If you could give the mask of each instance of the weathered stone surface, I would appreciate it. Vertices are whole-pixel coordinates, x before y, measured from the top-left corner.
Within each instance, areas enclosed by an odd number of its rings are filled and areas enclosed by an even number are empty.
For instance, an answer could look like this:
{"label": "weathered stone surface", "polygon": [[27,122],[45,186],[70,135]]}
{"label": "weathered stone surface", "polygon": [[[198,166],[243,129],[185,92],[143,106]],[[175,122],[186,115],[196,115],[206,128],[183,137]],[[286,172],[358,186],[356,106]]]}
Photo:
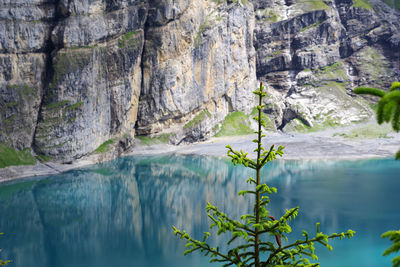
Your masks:
{"label": "weathered stone surface", "polygon": [[[254,15],[251,4],[242,7],[236,4],[226,5],[219,5],[206,1],[192,1],[183,14],[175,14],[176,19],[167,20],[167,24],[162,26],[158,25],[164,20],[159,19],[160,15],[155,16],[156,22],[149,22],[150,26],[146,33],[146,41],[144,55],[144,78],[139,107],[139,117],[137,130],[138,134],[151,134],[174,131],[176,137],[175,142],[201,140],[213,133],[212,128],[230,112],[237,110],[249,112],[254,99],[250,92],[255,88],[256,83],[253,41]],[[152,11],[157,15],[161,11]],[[207,116],[203,116],[202,112],[206,112]]]}
{"label": "weathered stone surface", "polygon": [[266,82],[270,87],[272,97],[268,102],[271,107],[269,112],[276,116],[275,121],[279,129],[293,128],[301,122],[302,127],[308,127],[346,124],[367,118],[372,114],[366,102],[354,96],[351,90],[357,86],[366,85],[387,88],[391,81],[400,79],[398,63],[399,51],[400,14],[380,1],[371,2],[371,9],[354,7],[352,1],[339,0],[333,1],[298,1],[292,2],[276,0],[267,3],[262,1],[256,4],[256,15],[255,44],[257,52],[257,78]]}
{"label": "weathered stone surface", "polygon": [[43,70],[45,67],[45,60],[46,58],[44,54],[22,54],[18,55],[4,54],[0,54],[0,142],[6,143],[9,146],[19,149],[27,148],[31,147],[32,142],[41,101]]}
{"label": "weathered stone surface", "polygon": [[137,113],[137,108],[141,82],[141,56],[143,44],[143,30],[138,29],[115,39],[92,47],[65,48],[58,51],[53,60],[54,75],[48,89],[45,93],[42,108],[35,138],[35,150],[42,154],[49,155],[68,161],[86,155],[94,150],[107,140],[122,138],[133,137]]}
{"label": "weathered stone surface", "polygon": [[387,88],[392,80],[400,80],[400,13],[379,0],[371,0],[365,9],[358,7],[350,0],[283,0],[225,1],[203,0],[123,0],[119,1],[91,0],[0,0],[0,142],[18,149],[32,147],[35,153],[51,156],[54,161],[67,162],[90,154],[106,141],[112,139],[117,147],[112,150],[117,152],[129,146],[134,135],[162,135],[175,144],[203,140],[216,133],[228,113],[241,110],[249,114],[254,103],[252,92],[257,85],[257,80],[265,81],[269,91],[265,111],[270,121],[269,130],[304,130],[364,120],[372,114],[367,102],[354,96],[352,88],[363,85]]}

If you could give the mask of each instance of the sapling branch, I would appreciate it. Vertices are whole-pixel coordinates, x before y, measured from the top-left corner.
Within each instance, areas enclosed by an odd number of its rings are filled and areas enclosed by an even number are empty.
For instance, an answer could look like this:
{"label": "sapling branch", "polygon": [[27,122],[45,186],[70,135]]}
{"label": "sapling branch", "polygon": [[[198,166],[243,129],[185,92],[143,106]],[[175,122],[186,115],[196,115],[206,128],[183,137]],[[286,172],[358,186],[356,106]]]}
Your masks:
{"label": "sapling branch", "polygon": [[[245,267],[278,266],[319,266],[315,263],[310,263],[307,257],[317,260],[314,250],[314,243],[319,243],[331,250],[328,239],[350,237],[355,233],[350,230],[346,233],[326,235],[319,231],[318,223],[316,237],[310,238],[307,232],[303,231],[304,240],[300,239],[294,242],[284,245],[283,242],[288,240],[286,235],[292,231],[288,223],[297,216],[299,208],[297,207],[288,210],[278,219],[270,215],[267,207],[270,202],[268,195],[277,193],[277,189],[261,183],[261,169],[269,162],[274,160],[278,156],[282,156],[284,147],[280,145],[276,150],[274,144],[266,151],[262,145],[263,132],[262,127],[265,123],[262,112],[263,104],[263,98],[267,95],[261,82],[259,89],[253,92],[258,96],[257,114],[254,118],[258,124],[257,138],[252,141],[257,144],[256,150],[256,159],[250,159],[247,152],[235,151],[231,146],[227,145],[227,154],[234,165],[241,164],[256,171],[255,179],[251,177],[247,179],[247,183],[253,186],[253,189],[239,191],[238,195],[243,196],[249,194],[254,196],[254,208],[252,214],[241,215],[240,221],[234,220],[214,206],[208,203],[206,209],[211,222],[210,228],[217,228],[216,234],[231,233],[230,238],[225,249],[226,253],[221,252],[218,247],[213,248],[206,241],[210,234],[206,232],[203,241],[195,240],[184,231],[182,232],[173,227],[176,235],[186,240],[188,249],[184,255],[198,250],[211,257],[211,262],[221,262],[225,266],[235,265]],[[260,238],[265,234],[276,237],[274,242],[264,241]],[[238,238],[242,238],[242,243],[229,249]],[[263,253],[268,257],[266,261],[260,260]]]}

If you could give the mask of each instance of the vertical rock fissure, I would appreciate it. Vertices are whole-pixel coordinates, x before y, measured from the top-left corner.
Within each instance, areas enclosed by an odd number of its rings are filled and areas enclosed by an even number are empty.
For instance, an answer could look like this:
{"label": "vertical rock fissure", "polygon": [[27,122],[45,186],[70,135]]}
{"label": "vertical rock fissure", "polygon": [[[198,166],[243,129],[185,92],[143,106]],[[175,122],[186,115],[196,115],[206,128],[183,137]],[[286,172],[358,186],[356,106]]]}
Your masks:
{"label": "vertical rock fissure", "polygon": [[[140,58],[140,63],[141,79],[138,105],[138,109],[139,111],[139,107],[142,97],[144,97],[145,75],[144,71],[145,69],[144,63],[145,59],[145,53],[147,52],[147,48],[146,45],[148,28],[150,27],[148,24],[149,13],[147,12],[145,19],[143,30],[143,39],[144,37],[142,51]],[[138,124],[141,119],[140,116],[140,112],[138,112],[136,121],[135,126],[135,137],[137,134]]]}
{"label": "vertical rock fissure", "polygon": [[[55,10],[53,19],[50,23],[48,38],[45,43],[44,52],[46,56],[45,66],[43,78],[43,88],[40,102],[39,109],[36,120],[36,123],[33,135],[32,141],[31,148],[35,153],[39,152],[35,143],[35,138],[41,115],[43,104],[44,106],[46,92],[48,92],[49,88],[54,76],[53,56],[57,53],[57,51],[63,48],[63,43],[57,40],[59,38],[53,39],[53,32],[56,27],[69,16],[68,12],[66,7],[62,5],[61,0],[55,0],[54,7]],[[69,0],[68,3],[71,1]]]}

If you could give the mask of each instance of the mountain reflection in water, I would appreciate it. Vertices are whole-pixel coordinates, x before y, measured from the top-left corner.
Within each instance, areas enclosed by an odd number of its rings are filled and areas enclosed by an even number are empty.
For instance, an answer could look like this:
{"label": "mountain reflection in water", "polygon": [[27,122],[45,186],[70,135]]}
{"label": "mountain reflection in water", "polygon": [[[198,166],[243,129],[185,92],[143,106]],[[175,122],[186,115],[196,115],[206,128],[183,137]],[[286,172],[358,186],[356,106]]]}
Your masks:
{"label": "mountain reflection in water", "polygon": [[[136,156],[121,158],[84,169],[71,171],[60,175],[0,185],[0,231],[6,234],[0,238],[1,258],[14,260],[11,266],[26,267],[96,267],[111,266],[115,267],[196,266],[220,266],[208,264],[208,259],[197,254],[183,257],[184,243],[173,235],[172,224],[201,239],[203,231],[208,231],[209,220],[204,209],[207,201],[217,205],[225,212],[235,218],[251,210],[251,200],[236,195],[239,191],[247,188],[246,179],[255,173],[242,167],[235,167],[226,159],[196,156],[174,156],[152,157]],[[322,266],[390,266],[390,258],[381,256],[390,241],[380,239],[380,234],[388,229],[400,229],[400,174],[400,163],[390,159],[380,160],[346,161],[277,161],[264,169],[263,178],[270,186],[278,187],[278,195],[273,196],[269,209],[275,217],[282,215],[285,209],[300,206],[300,215],[295,219],[293,239],[299,237],[303,228],[314,234],[316,222],[321,222],[321,230],[325,232],[341,232],[350,228],[358,232],[354,239],[334,242],[334,249],[331,253],[322,247],[317,250]],[[226,237],[220,236],[211,240],[214,245],[223,246]]]}

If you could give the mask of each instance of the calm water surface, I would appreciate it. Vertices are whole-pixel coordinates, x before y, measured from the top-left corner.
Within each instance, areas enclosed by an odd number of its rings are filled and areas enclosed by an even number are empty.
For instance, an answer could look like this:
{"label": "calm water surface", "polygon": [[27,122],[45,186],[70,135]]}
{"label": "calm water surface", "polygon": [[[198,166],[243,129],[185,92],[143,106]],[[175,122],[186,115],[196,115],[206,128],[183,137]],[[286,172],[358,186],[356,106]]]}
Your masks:
{"label": "calm water surface", "polygon": [[[245,181],[252,172],[240,167],[232,167],[230,161],[198,156],[168,156],[164,157],[127,157],[88,168],[69,172],[59,175],[26,180],[16,183],[0,185],[0,231],[6,234],[0,237],[1,258],[15,261],[9,266],[22,267],[148,267],[219,266],[209,264],[207,258],[197,255],[183,257],[184,243],[173,235],[171,225],[184,228],[199,239],[208,228],[208,221],[204,209],[206,201],[216,204],[226,212],[236,218],[250,210],[251,204],[248,198],[236,197],[238,192],[247,186]],[[314,233],[315,222],[321,222],[321,230],[325,232],[341,232],[350,228],[358,232],[354,239],[334,242],[332,252],[320,246],[317,250],[322,267],[390,266],[390,258],[381,256],[384,249],[390,245],[389,241],[380,238],[381,233],[387,230],[400,228],[400,163],[390,159],[380,160],[348,161],[329,162],[325,161],[279,161],[266,168],[263,174],[265,182],[278,188],[278,194],[272,198],[270,209],[275,218],[281,215],[285,209],[300,206],[299,216],[295,220],[293,238],[300,235],[302,228]],[[211,240],[216,245],[223,245],[223,236]]]}

